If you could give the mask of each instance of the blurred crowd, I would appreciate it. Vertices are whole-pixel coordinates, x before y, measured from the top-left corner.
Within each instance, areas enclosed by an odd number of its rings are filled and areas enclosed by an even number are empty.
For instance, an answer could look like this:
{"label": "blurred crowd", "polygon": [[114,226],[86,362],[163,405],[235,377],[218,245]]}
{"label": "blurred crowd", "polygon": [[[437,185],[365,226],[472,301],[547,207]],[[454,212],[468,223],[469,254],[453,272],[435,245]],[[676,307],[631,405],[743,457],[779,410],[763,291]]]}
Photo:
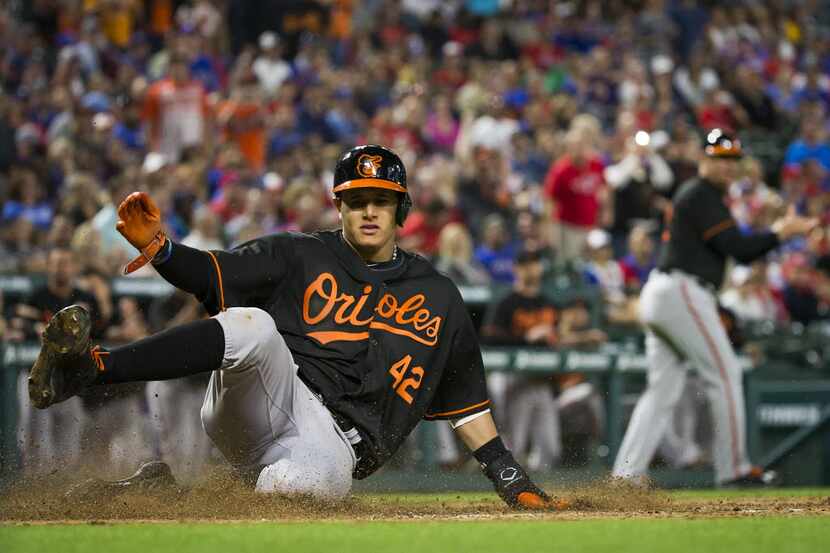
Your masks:
{"label": "blurred crowd", "polygon": [[[200,249],[228,248],[265,233],[337,227],[339,222],[331,201],[332,170],[339,155],[356,143],[379,143],[394,149],[405,162],[415,207],[400,232],[401,246],[424,254],[459,284],[491,286],[527,297],[528,286],[542,295],[557,281],[601,297],[600,319],[589,317],[586,304],[549,297],[551,314],[516,327],[506,320],[520,305],[493,305],[480,320],[483,342],[595,348],[612,325],[636,325],[636,297],[659,253],[664,214],[675,188],[696,173],[702,134],[714,126],[736,131],[749,154],[727,200],[745,232],[763,228],[789,206],[830,221],[830,2],[815,0],[749,0],[730,3],[658,0],[566,1],[538,0],[5,0],[0,5],[0,273],[47,274],[47,285],[19,303],[1,300],[0,334],[4,341],[31,341],[54,310],[73,302],[87,303],[96,314],[96,334],[108,342],[125,342],[204,315],[192,300],[178,294],[145,305],[128,297],[113,298],[110,281],[136,252],[115,230],[116,206],[130,191],[146,190],[161,207],[169,237]],[[742,319],[808,323],[827,317],[830,300],[830,240],[825,226],[764,261],[731,269],[721,300]],[[573,383],[557,382],[547,391],[559,401]],[[556,459],[562,453],[551,444],[545,456]],[[135,275],[154,277],[149,265]]]}

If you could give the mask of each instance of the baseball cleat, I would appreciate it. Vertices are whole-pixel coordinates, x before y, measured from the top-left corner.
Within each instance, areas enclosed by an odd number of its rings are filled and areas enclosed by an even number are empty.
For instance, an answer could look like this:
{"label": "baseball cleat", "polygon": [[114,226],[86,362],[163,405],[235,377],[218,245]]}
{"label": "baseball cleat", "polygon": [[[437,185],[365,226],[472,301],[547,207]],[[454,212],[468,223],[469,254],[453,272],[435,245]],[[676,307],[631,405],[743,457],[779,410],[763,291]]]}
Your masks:
{"label": "baseball cleat", "polygon": [[148,491],[155,491],[173,489],[177,489],[177,483],[168,465],[160,460],[143,463],[134,474],[127,478],[115,481],[107,481],[93,478],[77,484],[68,490],[65,495],[67,499],[83,500],[99,498],[103,495],[114,495],[131,490]]}
{"label": "baseball cleat", "polygon": [[61,310],[52,317],[42,334],[42,346],[38,357],[29,373],[28,386],[30,400],[35,407],[43,409],[72,397],[94,382],[97,376],[98,367],[91,350],[90,336],[91,320],[88,312],[80,305],[72,305]]}
{"label": "baseball cleat", "polygon": [[738,478],[720,483],[720,487],[725,488],[740,488],[753,487],[774,486],[778,484],[780,480],[778,473],[773,470],[766,470],[757,466],[751,468],[749,472],[743,476]]}

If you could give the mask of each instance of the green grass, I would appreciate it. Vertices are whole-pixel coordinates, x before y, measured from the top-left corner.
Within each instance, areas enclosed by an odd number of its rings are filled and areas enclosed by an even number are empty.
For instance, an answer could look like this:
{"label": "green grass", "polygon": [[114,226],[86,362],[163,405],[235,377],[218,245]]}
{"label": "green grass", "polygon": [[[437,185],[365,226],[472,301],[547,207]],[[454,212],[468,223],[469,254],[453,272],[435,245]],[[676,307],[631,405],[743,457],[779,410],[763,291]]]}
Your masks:
{"label": "green grass", "polygon": [[719,490],[714,489],[702,490],[675,490],[671,492],[672,497],[679,499],[696,499],[700,500],[715,499],[726,499],[751,497],[766,498],[825,497],[830,497],[830,488],[776,488],[753,489]]}
{"label": "green grass", "polygon": [[478,553],[554,551],[558,553],[604,551],[619,553],[673,552],[790,553],[826,551],[830,531],[827,518],[818,517],[798,518],[730,518],[707,520],[661,519],[601,519],[574,521],[505,520],[488,522],[400,522],[356,523],[334,522],[306,523],[186,524],[150,524],[15,526],[0,527],[0,549],[6,553],[27,552],[160,552],[241,553],[251,551],[302,553],[316,551],[334,551],[338,553],[404,552],[474,552]]}

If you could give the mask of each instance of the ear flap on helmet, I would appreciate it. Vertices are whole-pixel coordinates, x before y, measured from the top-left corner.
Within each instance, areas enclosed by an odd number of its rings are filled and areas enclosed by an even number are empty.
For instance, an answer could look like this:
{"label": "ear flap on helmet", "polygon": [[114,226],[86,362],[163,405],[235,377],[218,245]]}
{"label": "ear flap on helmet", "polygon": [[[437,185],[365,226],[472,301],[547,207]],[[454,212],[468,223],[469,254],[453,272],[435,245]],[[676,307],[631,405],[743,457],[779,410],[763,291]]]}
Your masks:
{"label": "ear flap on helmet", "polygon": [[412,201],[408,193],[406,193],[401,195],[396,212],[396,221],[397,225],[402,227],[407,216],[412,206]]}

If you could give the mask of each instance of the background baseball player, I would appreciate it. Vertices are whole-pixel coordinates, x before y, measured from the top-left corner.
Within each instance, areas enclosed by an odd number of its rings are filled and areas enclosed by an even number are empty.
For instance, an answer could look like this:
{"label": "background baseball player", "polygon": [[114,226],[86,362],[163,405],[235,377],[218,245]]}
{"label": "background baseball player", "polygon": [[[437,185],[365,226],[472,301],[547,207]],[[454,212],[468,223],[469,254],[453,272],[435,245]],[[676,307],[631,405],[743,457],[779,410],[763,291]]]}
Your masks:
{"label": "background baseball player", "polygon": [[253,480],[258,491],[340,498],[350,491],[352,478],[365,478],[388,460],[421,419],[447,419],[472,451],[502,498],[511,506],[533,508],[554,506],[545,493],[535,486],[499,438],[490,411],[477,336],[457,288],[422,258],[397,249],[394,227],[403,223],[410,205],[405,169],[398,156],[386,148],[371,145],[354,148],[339,158],[334,177],[334,201],[342,221],[342,230],[304,234],[275,234],[251,241],[231,251],[200,251],[166,239],[157,208],[147,194],[133,193],[119,207],[118,230],[143,253],[126,268],[129,273],[150,260],[167,281],[195,295],[213,317],[173,328],[109,352],[90,344],[88,312],[75,305],[55,314],[43,334],[43,346],[30,374],[30,396],[35,407],[44,408],[68,398],[90,384],[165,379],[212,371],[201,414],[205,430],[230,463]]}
{"label": "background baseball player", "polygon": [[817,220],[798,216],[793,210],[773,224],[770,231],[748,235],[741,233],[723,200],[727,188],[736,178],[742,152],[739,140],[715,128],[707,136],[698,176],[684,184],[674,196],[667,238],[657,269],[651,274],[640,296],[640,318],[646,329],[646,353],[648,361],[648,384],[634,411],[613,469],[613,476],[634,479],[644,476],[686,382],[685,358],[689,360],[703,380],[711,408],[715,432],[713,450],[716,482],[722,485],[750,485],[768,483],[771,474],[751,465],[747,457],[742,372],[736,355],[719,316],[716,294],[722,283],[727,259],[731,257],[744,264],[759,258],[791,237],[807,233],[817,225]]}

